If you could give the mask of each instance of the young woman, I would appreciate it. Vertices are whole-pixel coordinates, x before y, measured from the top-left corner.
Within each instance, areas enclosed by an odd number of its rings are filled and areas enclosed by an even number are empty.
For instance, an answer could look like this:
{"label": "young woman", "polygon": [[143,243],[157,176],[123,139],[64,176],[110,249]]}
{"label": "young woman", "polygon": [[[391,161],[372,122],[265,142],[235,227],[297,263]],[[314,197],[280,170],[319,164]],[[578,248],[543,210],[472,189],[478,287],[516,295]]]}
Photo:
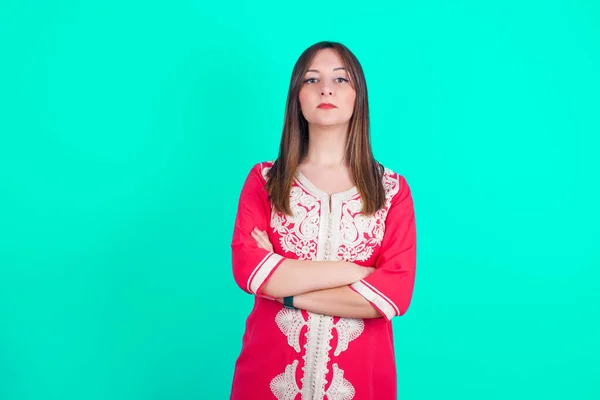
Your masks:
{"label": "young woman", "polygon": [[374,161],[370,142],[367,88],[361,65],[348,48],[338,42],[320,42],[306,49],[295,64],[289,89],[282,137],[278,157],[275,161],[258,163],[251,170],[242,189],[232,242],[233,275],[240,288],[255,296],[254,307],[247,320],[241,353],[236,363],[231,396],[235,400],[313,400],[396,400],[396,372],[391,319],[406,312],[412,297],[416,263],[416,238],[414,208],[410,189],[404,177]]}

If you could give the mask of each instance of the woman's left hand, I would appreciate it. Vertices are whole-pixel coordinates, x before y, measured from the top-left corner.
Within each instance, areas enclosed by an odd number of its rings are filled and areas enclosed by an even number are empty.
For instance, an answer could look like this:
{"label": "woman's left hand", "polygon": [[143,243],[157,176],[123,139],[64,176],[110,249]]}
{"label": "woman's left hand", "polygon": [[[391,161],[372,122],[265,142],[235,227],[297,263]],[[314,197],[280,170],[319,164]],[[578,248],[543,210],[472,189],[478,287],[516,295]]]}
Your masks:
{"label": "woman's left hand", "polygon": [[260,248],[262,248],[267,251],[272,252],[274,251],[273,247],[266,232],[260,231],[259,229],[255,228],[254,229],[251,234],[253,238]]}

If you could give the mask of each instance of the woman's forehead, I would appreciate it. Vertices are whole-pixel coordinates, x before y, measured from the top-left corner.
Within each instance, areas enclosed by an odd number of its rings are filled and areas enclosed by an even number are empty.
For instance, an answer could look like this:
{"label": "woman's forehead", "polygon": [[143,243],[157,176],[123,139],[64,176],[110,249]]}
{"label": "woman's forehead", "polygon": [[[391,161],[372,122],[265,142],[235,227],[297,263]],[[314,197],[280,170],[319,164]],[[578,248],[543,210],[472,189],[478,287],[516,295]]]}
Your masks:
{"label": "woman's forehead", "polygon": [[309,65],[308,70],[315,70],[321,72],[327,70],[332,70],[337,69],[344,68],[344,64],[343,61],[336,51],[332,49],[323,49],[318,52],[314,57]]}

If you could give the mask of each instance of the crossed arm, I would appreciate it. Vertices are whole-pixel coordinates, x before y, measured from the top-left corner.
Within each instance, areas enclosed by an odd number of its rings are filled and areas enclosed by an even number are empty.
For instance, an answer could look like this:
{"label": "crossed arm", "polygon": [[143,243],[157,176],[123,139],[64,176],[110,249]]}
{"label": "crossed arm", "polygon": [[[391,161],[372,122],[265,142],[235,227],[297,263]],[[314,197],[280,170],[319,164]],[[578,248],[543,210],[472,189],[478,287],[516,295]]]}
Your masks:
{"label": "crossed arm", "polygon": [[[294,295],[294,307],[321,314],[349,318],[381,318],[382,314],[361,295],[351,289],[348,285],[365,278],[373,272],[374,268],[364,267],[351,263],[328,261],[305,261],[285,259],[266,282],[261,290],[263,294],[281,302],[283,297]],[[256,229],[252,233],[252,237],[260,248],[272,252],[273,248],[266,233]],[[319,276],[319,280],[314,279],[317,272]]]}
{"label": "crossed arm", "polygon": [[368,268],[349,262],[327,261],[305,261],[285,258],[274,252],[266,234],[252,231],[268,229],[272,208],[262,172],[263,168],[261,163],[254,166],[247,177],[241,192],[231,245],[233,276],[238,286],[247,293],[276,300],[288,296],[294,296],[294,305],[305,310],[332,316],[371,318],[383,317],[389,321],[394,317],[403,315],[408,309],[412,297],[416,268],[416,238],[415,217],[411,191],[405,179],[398,175],[389,175],[390,181],[398,192],[391,198],[385,219],[385,232],[373,268]]}

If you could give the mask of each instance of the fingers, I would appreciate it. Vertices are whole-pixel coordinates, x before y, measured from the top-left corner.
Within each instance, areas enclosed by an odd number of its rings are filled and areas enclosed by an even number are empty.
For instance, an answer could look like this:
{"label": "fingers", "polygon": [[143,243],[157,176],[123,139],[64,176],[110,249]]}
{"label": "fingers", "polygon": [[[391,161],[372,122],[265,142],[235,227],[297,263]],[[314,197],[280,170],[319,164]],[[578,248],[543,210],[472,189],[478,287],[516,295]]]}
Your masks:
{"label": "fingers", "polygon": [[362,278],[360,279],[363,279],[367,277],[372,274],[375,270],[375,268],[371,267],[360,267],[361,272],[362,274]]}
{"label": "fingers", "polygon": [[256,241],[260,243],[264,243],[265,235],[264,233],[256,228],[251,232],[252,236],[255,240]]}
{"label": "fingers", "polygon": [[255,228],[251,233],[252,238],[253,238],[258,245],[262,247],[262,243],[263,241],[262,237],[259,232]]}
{"label": "fingers", "polygon": [[256,228],[252,231],[252,233],[251,234],[256,243],[262,248],[268,251],[272,251],[272,246],[266,232],[261,231]]}

